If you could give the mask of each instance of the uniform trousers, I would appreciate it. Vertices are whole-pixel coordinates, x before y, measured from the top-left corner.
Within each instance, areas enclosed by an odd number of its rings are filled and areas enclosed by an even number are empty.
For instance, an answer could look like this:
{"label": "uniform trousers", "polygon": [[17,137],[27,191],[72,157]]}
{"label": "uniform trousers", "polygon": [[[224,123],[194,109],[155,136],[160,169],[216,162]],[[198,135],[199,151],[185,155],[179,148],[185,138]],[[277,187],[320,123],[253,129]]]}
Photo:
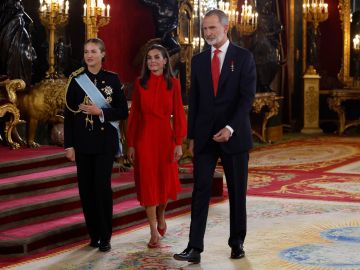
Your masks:
{"label": "uniform trousers", "polygon": [[78,181],[79,191],[84,215],[88,232],[92,241],[109,242],[112,234],[112,224],[113,204],[111,184],[111,177],[114,159],[114,154],[85,154],[76,152],[76,158]]}

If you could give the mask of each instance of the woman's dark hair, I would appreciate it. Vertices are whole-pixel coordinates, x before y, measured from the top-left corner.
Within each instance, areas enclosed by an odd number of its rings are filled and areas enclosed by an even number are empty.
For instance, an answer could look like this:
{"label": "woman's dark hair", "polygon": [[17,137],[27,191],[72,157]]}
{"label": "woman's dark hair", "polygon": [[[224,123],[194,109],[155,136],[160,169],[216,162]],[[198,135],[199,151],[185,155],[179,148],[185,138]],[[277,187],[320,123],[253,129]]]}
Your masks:
{"label": "woman's dark hair", "polygon": [[167,60],[165,65],[164,66],[163,76],[167,84],[167,89],[170,90],[172,89],[172,79],[170,78],[174,77],[174,76],[170,62],[170,58],[166,48],[161,45],[157,44],[153,44],[147,48],[143,61],[141,73],[140,78],[140,85],[145,89],[147,89],[147,83],[149,79],[151,71],[148,69],[147,62],[147,58],[149,51],[154,50],[154,49],[159,50],[163,58]]}
{"label": "woman's dark hair", "polygon": [[[88,43],[92,43],[98,46],[101,52],[105,52],[105,43],[99,38],[91,38],[85,41],[84,46],[88,44]],[[105,61],[105,57],[103,57],[102,60],[103,63]]]}

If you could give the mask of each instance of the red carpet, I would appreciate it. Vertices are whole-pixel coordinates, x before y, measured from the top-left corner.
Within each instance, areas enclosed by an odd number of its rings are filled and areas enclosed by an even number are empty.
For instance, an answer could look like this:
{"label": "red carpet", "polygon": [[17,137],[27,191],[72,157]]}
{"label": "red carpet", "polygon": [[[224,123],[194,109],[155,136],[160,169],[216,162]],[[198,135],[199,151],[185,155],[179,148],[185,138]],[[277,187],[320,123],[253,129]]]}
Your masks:
{"label": "red carpet", "polygon": [[[0,268],[17,260],[12,257],[27,256],[37,253],[39,254],[60,246],[64,247],[88,238],[76,185],[76,169],[74,165],[66,160],[62,148],[45,146],[35,149],[22,149],[10,151],[6,148],[0,148],[1,153],[0,170],[0,253],[1,259]],[[117,165],[114,169],[112,182],[114,205],[113,228],[117,230],[131,227],[144,221],[146,217],[145,212],[136,199],[135,186],[132,170],[119,173]],[[170,201],[167,208],[170,213],[178,213],[188,209],[191,204],[192,175],[186,174],[181,174],[182,191],[176,201]],[[222,174],[214,176],[215,188],[213,194],[218,199],[224,199],[223,195]]]}
{"label": "red carpet", "polygon": [[[329,136],[309,139],[302,139],[274,145],[268,145],[254,149],[250,154],[249,169],[248,195],[263,196],[325,200],[352,202],[360,202],[360,138],[354,137],[341,137]],[[192,173],[192,164],[182,164],[182,170],[188,173]],[[216,169],[217,172],[223,172],[222,166],[218,165]],[[346,167],[359,163],[350,170],[346,171]]]}
{"label": "red carpet", "polygon": [[341,168],[346,165],[349,166],[360,160],[360,138],[332,137],[318,137],[320,138],[304,139],[255,149],[250,156],[249,186],[248,195],[281,197],[354,202],[360,202],[360,170],[356,168],[350,173]]}
{"label": "red carpet", "polygon": [[62,147],[54,146],[42,146],[39,148],[23,148],[15,150],[12,150],[7,147],[3,146],[0,146],[0,163],[7,162],[9,162],[21,159],[27,159],[42,156],[46,156],[52,154],[63,153],[64,149]]}

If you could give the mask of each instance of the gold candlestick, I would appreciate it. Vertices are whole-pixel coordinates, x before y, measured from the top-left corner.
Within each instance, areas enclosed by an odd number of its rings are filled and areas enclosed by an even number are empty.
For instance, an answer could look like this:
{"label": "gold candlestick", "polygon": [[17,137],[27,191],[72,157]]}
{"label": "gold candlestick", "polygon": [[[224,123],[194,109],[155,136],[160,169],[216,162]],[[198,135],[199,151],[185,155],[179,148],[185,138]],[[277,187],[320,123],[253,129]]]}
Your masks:
{"label": "gold candlestick", "polygon": [[[320,22],[327,20],[328,16],[328,4],[323,1],[325,0],[304,0],[303,5],[303,18],[304,24],[303,37],[303,41],[305,45],[303,49],[304,51],[304,63],[307,68],[305,74],[317,74],[317,72],[313,65],[316,59],[311,59],[311,62],[309,66],[307,66],[306,59],[307,59],[306,50],[307,43],[306,32],[306,22],[312,23],[313,27],[313,41],[314,39],[313,45],[316,46],[310,49],[317,51],[317,38],[318,40],[317,31]],[[312,54],[311,58],[315,57]]]}
{"label": "gold candlestick", "polygon": [[86,39],[92,38],[96,38],[98,33],[99,28],[104,26],[108,24],[110,21],[110,5],[105,5],[102,0],[86,0],[86,2],[84,5],[84,9],[83,20],[86,26]]}
{"label": "gold candlestick", "polygon": [[57,26],[64,26],[67,22],[68,18],[69,6],[69,1],[64,2],[64,0],[40,0],[40,9],[39,11],[41,23],[49,30],[49,50],[48,54],[49,60],[49,68],[46,74],[46,78],[53,78],[57,77],[54,67],[55,61],[54,53],[55,35],[55,31]]}

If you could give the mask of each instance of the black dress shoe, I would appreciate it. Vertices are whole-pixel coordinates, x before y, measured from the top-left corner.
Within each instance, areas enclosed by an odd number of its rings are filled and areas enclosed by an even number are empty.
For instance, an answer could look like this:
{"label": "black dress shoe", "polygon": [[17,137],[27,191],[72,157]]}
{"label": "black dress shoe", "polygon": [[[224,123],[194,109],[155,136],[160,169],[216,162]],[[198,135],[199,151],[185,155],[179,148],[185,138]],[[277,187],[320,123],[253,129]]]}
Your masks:
{"label": "black dress shoe", "polygon": [[242,245],[238,247],[232,247],[231,252],[231,258],[234,259],[239,259],[244,257],[245,255],[245,253]]}
{"label": "black dress shoe", "polygon": [[91,240],[89,244],[90,247],[97,248],[99,247],[99,241],[97,240]]}
{"label": "black dress shoe", "polygon": [[99,247],[99,251],[103,252],[107,252],[110,251],[111,247],[111,246],[110,242],[100,242]]}
{"label": "black dress shoe", "polygon": [[187,261],[196,264],[200,263],[201,257],[200,252],[197,250],[193,248],[186,248],[182,253],[174,254],[174,259],[181,261]]}

